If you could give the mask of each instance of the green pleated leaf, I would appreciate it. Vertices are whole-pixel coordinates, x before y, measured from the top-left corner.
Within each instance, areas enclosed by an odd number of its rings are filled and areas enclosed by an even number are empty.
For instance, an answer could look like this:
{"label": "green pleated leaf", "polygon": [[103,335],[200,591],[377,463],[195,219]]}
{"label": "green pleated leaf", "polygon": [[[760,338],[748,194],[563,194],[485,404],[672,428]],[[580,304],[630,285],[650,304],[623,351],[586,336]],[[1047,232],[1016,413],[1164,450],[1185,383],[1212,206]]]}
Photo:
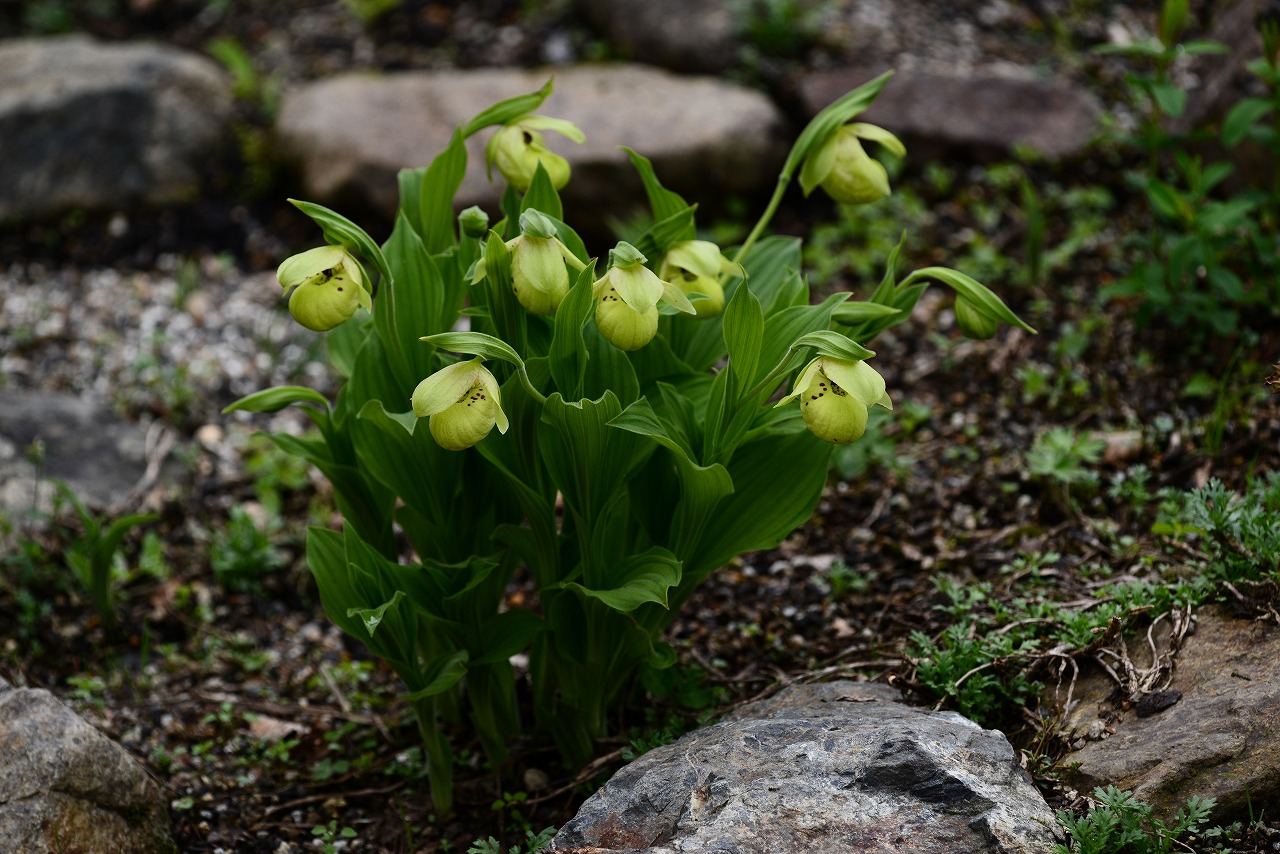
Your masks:
{"label": "green pleated leaf", "polygon": [[524,361],[516,351],[504,341],[488,334],[475,332],[450,332],[426,336],[421,339],[443,350],[479,356],[485,359],[495,359],[508,362],[518,367],[523,367]]}
{"label": "green pleated leaf", "polygon": [[594,308],[592,293],[594,270],[589,267],[580,273],[575,283],[556,310],[552,342],[548,355],[550,372],[557,389],[572,398],[582,396],[584,375],[587,364],[587,350],[582,330]]}
{"label": "green pleated leaf", "polygon": [[275,412],[296,403],[313,404],[328,411],[329,405],[328,400],[321,394],[312,389],[299,386],[282,386],[259,391],[241,398],[222,410],[223,415],[234,411],[261,412]]}
{"label": "green pleated leaf", "polygon": [[463,132],[459,129],[454,132],[448,147],[435,158],[422,176],[419,195],[421,240],[429,253],[436,254],[444,251],[455,243],[455,219],[453,201],[465,175],[467,164],[467,155]]}
{"label": "green pleated leaf", "polygon": [[843,335],[833,331],[821,330],[803,335],[795,341],[795,346],[813,347],[818,355],[853,361],[864,360],[873,357],[875,353]]}
{"label": "green pleated leaf", "polygon": [[404,215],[398,217],[391,236],[384,247],[384,253],[397,274],[395,281],[382,287],[375,305],[375,321],[384,340],[395,335],[397,348],[405,355],[409,376],[403,378],[404,382],[414,382],[427,374],[432,366],[433,353],[418,342],[422,335],[451,328],[456,318],[446,316],[444,301],[446,288],[442,273]]}
{"label": "green pleated leaf", "polygon": [[735,488],[733,493],[719,502],[713,517],[704,527],[699,541],[685,560],[686,583],[692,578],[695,584],[706,574],[743,552],[773,548],[811,515],[825,485],[832,446],[804,431],[782,436],[774,436],[739,447],[727,469]]}
{"label": "green pleated leaf", "polygon": [[415,418],[412,412],[387,413],[381,400],[371,400],[363,406],[352,426],[356,449],[362,468],[394,492],[407,504],[428,518],[438,519],[448,515],[454,495],[461,485],[463,456],[442,450],[430,435],[425,423]]}
{"label": "green pleated leaf", "polygon": [[525,610],[514,610],[495,615],[485,620],[478,633],[484,643],[483,650],[470,659],[470,665],[475,666],[504,662],[514,655],[526,649],[530,644],[535,636],[545,628],[545,622],[532,612]]}
{"label": "green pleated leaf", "polygon": [[612,568],[610,576],[616,586],[603,590],[593,590],[575,582],[566,583],[566,588],[575,590],[585,596],[595,599],[620,612],[629,612],[646,603],[655,603],[668,608],[668,591],[679,584],[681,579],[681,562],[670,552],[665,549],[654,547],[643,553],[631,556]]}
{"label": "green pleated leaf", "polygon": [[754,384],[759,367],[765,323],[760,302],[749,287],[738,287],[725,309],[723,323],[723,334],[731,368],[739,378],[744,389]]}
{"label": "green pleated leaf", "polygon": [[422,677],[416,681],[425,684],[403,697],[406,702],[414,702],[447,692],[460,682],[467,672],[468,654],[464,649],[437,657],[424,670]]}
{"label": "green pleated leaf", "polygon": [[538,92],[518,96],[496,103],[475,116],[462,128],[462,135],[466,138],[487,127],[504,124],[533,111],[537,109],[553,91],[553,80],[549,80]]}
{"label": "green pleated leaf", "polygon": [[809,333],[829,329],[835,311],[848,297],[848,293],[835,293],[816,306],[793,306],[766,317],[760,364],[770,371],[782,360],[793,342]]}
{"label": "green pleated leaf", "polygon": [[556,488],[563,494],[566,504],[579,515],[586,524],[592,526],[643,459],[645,450],[653,448],[640,436],[607,426],[623,409],[613,391],[607,391],[600,399],[565,402],[559,393],[553,393],[546,401],[538,434],[541,456]]}
{"label": "green pleated leaf", "polygon": [[521,211],[536,210],[555,220],[561,220],[563,216],[563,209],[561,200],[549,176],[541,162],[537,163],[534,175],[526,192],[521,202]]}
{"label": "green pleated leaf", "polygon": [[663,187],[657,178],[650,160],[624,145],[621,150],[627,153],[632,163],[641,177],[650,205],[655,220],[661,220],[686,210],[690,205],[678,194]]}
{"label": "green pleated leaf", "polygon": [[385,281],[391,281],[392,273],[386,259],[377,244],[363,229],[347,218],[323,206],[299,200],[289,199],[292,204],[309,217],[320,227],[327,241],[333,245],[340,245],[357,254],[374,265]]}
{"label": "green pleated leaf", "polygon": [[857,302],[847,302],[838,307],[834,313],[833,320],[839,324],[851,325],[871,321],[878,321],[896,317],[902,314],[901,310],[894,307],[871,302],[861,301]]}
{"label": "green pleated leaf", "polygon": [[404,592],[397,589],[391,599],[375,608],[348,608],[348,617],[354,617],[358,619],[372,639],[380,625],[388,609],[396,606],[404,597]]}

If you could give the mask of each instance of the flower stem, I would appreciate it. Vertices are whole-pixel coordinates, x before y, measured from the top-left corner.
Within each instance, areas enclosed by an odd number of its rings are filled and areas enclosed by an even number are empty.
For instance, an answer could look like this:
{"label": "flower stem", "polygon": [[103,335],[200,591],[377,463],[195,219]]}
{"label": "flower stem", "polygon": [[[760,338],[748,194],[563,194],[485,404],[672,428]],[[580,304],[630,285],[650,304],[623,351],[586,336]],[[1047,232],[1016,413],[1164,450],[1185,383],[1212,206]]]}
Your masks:
{"label": "flower stem", "polygon": [[739,248],[732,259],[733,263],[739,263],[742,259],[758,240],[773,217],[781,201],[790,182],[790,176],[785,170],[779,174],[775,191],[761,216],[746,239]]}

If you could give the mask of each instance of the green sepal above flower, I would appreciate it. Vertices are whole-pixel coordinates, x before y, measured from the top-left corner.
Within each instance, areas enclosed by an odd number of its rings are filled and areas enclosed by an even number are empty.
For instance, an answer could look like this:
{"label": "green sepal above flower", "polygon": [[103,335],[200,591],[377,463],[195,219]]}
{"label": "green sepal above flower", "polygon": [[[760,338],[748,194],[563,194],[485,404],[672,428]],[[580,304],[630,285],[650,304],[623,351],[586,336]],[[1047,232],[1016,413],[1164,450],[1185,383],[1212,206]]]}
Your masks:
{"label": "green sepal above flower", "polygon": [[428,417],[430,433],[438,444],[446,450],[464,450],[484,439],[496,424],[501,434],[507,431],[509,422],[501,407],[499,387],[495,377],[484,366],[479,358],[445,367],[420,382],[412,394],[412,407],[417,418]]}
{"label": "green sepal above flower", "polygon": [[645,266],[646,257],[629,243],[621,242],[610,252],[610,266],[604,275],[593,286],[593,297],[596,303],[595,316],[597,327],[604,338],[618,348],[627,351],[635,350],[648,344],[657,333],[660,300],[668,313],[680,312],[695,314],[695,308],[679,287],[661,279]]}
{"label": "green sepal above flower", "polygon": [[887,392],[883,377],[863,360],[849,360],[821,356],[812,360],[797,378],[791,394],[781,399],[776,405],[780,407],[800,397],[802,416],[808,428],[819,439],[837,444],[848,444],[862,437],[866,429],[870,406],[878,405],[892,411],[892,401]]}
{"label": "green sepal above flower", "polygon": [[562,189],[569,181],[571,167],[565,158],[551,151],[544,143],[542,131],[549,130],[563,135],[577,143],[582,143],[586,138],[577,126],[565,120],[531,114],[527,114],[505,124],[491,137],[486,146],[486,163],[489,170],[496,167],[510,185],[520,193],[526,193],[540,162],[556,190]]}
{"label": "green sepal above flower", "polygon": [[821,186],[836,201],[848,204],[865,204],[879,200],[891,193],[887,172],[882,164],[870,156],[863,146],[861,140],[868,140],[882,145],[897,157],[905,157],[905,147],[895,135],[877,126],[861,122],[842,125],[809,155],[802,166],[800,180],[806,196],[815,186]]}
{"label": "green sepal above flower", "polygon": [[658,273],[659,278],[672,283],[679,287],[687,297],[701,297],[691,300],[696,316],[701,319],[716,316],[722,312],[726,302],[721,276],[746,276],[741,265],[727,259],[716,244],[701,240],[686,240],[672,246],[664,258]]}
{"label": "green sepal above flower", "polygon": [[331,245],[314,248],[286,259],[277,269],[277,278],[284,291],[294,290],[288,304],[291,315],[303,326],[317,332],[328,331],[349,320],[359,308],[372,311],[372,299],[365,283],[367,279],[359,262],[344,247]]}

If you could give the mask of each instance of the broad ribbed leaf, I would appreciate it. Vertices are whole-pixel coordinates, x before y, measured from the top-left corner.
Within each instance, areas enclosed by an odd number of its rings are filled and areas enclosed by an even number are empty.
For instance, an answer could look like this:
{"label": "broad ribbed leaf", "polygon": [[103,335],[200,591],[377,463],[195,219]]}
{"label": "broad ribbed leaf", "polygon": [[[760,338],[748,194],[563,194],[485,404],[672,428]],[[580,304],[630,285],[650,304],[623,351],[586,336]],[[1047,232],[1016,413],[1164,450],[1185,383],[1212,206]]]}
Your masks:
{"label": "broad ribbed leaf", "polygon": [[530,210],[536,210],[555,220],[563,220],[563,207],[559,196],[549,176],[541,162],[536,166],[534,175],[521,203],[521,211]]}
{"label": "broad ribbed leaf", "polygon": [[487,359],[496,359],[508,362],[518,367],[522,367],[524,363],[519,354],[509,345],[500,339],[483,333],[471,332],[449,332],[426,336],[421,339],[443,350],[474,355]]}
{"label": "broad ribbed leaf", "polygon": [[475,116],[462,128],[462,136],[468,137],[489,126],[504,124],[537,109],[553,91],[553,80],[549,80],[538,92],[518,96],[496,103]]}
{"label": "broad ribbed leaf", "polygon": [[455,218],[453,200],[465,176],[467,164],[467,153],[461,129],[455,131],[448,146],[436,157],[423,175],[419,196],[421,237],[423,244],[429,253],[436,254],[444,251],[455,243]]}
{"label": "broad ribbed leaf", "polygon": [[610,589],[594,590],[574,582],[564,585],[570,589],[576,590],[585,596],[598,600],[616,611],[629,612],[646,603],[655,603],[668,608],[668,591],[679,584],[681,579],[681,562],[670,552],[665,549],[654,547],[643,553],[629,557],[611,569],[610,578],[614,585]]}
{"label": "broad ribbed leaf", "polygon": [[222,410],[223,415],[234,411],[260,412],[271,413],[296,403],[308,403],[328,410],[328,401],[324,396],[310,388],[298,386],[282,386],[268,389],[245,396]]}
{"label": "broad ribbed leaf", "polygon": [[723,332],[729,359],[729,365],[740,380],[740,388],[745,389],[754,384],[760,361],[764,330],[764,318],[760,303],[749,287],[739,287],[724,311]]}

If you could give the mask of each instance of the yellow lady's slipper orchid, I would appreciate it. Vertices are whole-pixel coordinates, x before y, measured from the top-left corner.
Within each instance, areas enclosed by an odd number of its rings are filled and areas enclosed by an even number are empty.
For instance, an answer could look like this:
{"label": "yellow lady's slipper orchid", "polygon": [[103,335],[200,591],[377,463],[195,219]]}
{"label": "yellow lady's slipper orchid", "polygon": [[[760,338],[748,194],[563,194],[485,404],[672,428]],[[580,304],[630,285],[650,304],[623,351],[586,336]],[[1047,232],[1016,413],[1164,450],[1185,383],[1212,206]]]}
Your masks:
{"label": "yellow lady's slipper orchid", "polygon": [[977,340],[988,340],[996,334],[999,323],[997,319],[985,313],[975,304],[962,296],[957,295],[954,308],[957,323],[966,337]]}
{"label": "yellow lady's slipper orchid", "polygon": [[821,356],[812,360],[799,375],[791,394],[781,399],[776,406],[787,404],[797,398],[801,399],[802,416],[809,430],[820,439],[837,444],[848,444],[862,437],[866,428],[870,406],[879,405],[891,411],[892,405],[882,376],[865,362]]}
{"label": "yellow lady's slipper orchid", "polygon": [[429,430],[438,444],[446,450],[463,450],[474,445],[486,437],[496,424],[501,434],[507,431],[509,422],[501,407],[500,394],[496,378],[483,366],[480,357],[469,361],[456,363],[438,371],[418,384],[412,395],[412,407],[416,417],[429,417]]}
{"label": "yellow lady's slipper orchid", "polygon": [[725,298],[721,276],[746,276],[741,266],[725,258],[716,244],[701,240],[686,240],[671,247],[664,258],[658,273],[660,279],[674,283],[689,297],[701,296],[691,300],[697,318],[704,319],[718,315],[724,310]]}
{"label": "yellow lady's slipper orchid", "polygon": [[342,246],[321,246],[286,259],[277,269],[277,278],[285,292],[294,289],[289,301],[289,311],[300,324],[311,330],[321,332],[330,330],[350,319],[359,307],[372,311],[372,299],[365,285],[365,275],[359,262]]}
{"label": "yellow lady's slipper orchid", "polygon": [[646,258],[631,244],[620,242],[610,253],[610,269],[593,285],[593,296],[596,302],[595,316],[597,328],[605,339],[620,349],[628,351],[639,349],[649,343],[656,334],[659,314],[658,303],[662,300],[671,310],[694,314],[696,310],[677,285],[662,280],[644,265]]}
{"label": "yellow lady's slipper orchid", "polygon": [[852,123],[841,127],[831,135],[808,156],[802,168],[801,181],[806,190],[819,185],[836,201],[848,204],[864,204],[876,201],[890,194],[887,172],[882,164],[868,154],[859,140],[865,139],[881,144],[898,158],[906,155],[905,147],[895,135],[877,126],[865,123]]}
{"label": "yellow lady's slipper orchid", "polygon": [[541,131],[550,130],[561,134],[578,143],[585,141],[585,136],[577,126],[565,120],[528,114],[505,124],[491,137],[486,146],[486,163],[490,170],[495,166],[511,186],[521,193],[526,193],[540,162],[556,190],[562,189],[570,178],[570,166],[565,158],[553,152],[545,145]]}
{"label": "yellow lady's slipper orchid", "polygon": [[[532,314],[549,315],[554,313],[570,288],[570,279],[566,263],[577,271],[585,269],[585,264],[572,253],[558,237],[555,225],[549,217],[534,209],[522,212],[519,220],[522,233],[505,244],[511,254],[511,274],[513,291],[523,307]],[[486,273],[486,259],[480,258],[470,275],[473,284],[484,278]]]}

